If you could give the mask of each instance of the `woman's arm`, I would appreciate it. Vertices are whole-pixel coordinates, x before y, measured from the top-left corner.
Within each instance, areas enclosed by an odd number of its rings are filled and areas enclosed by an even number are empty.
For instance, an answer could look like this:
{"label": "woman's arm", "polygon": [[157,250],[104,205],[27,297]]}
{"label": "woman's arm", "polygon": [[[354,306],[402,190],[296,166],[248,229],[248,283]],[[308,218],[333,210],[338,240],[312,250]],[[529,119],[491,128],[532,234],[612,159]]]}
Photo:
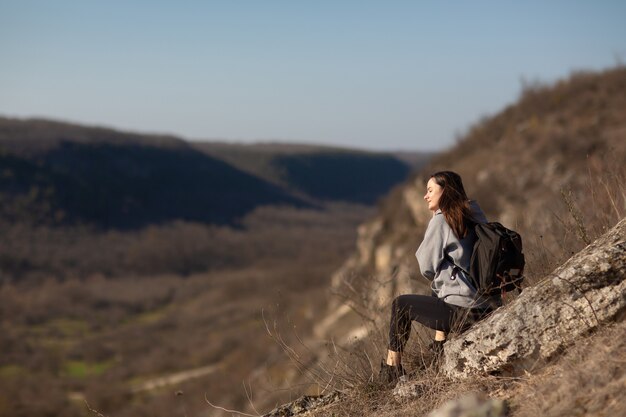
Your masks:
{"label": "woman's arm", "polygon": [[444,250],[447,240],[447,235],[450,231],[449,227],[444,227],[445,223],[444,215],[439,212],[430,220],[423,240],[416,252],[416,256],[422,275],[431,281],[434,278],[444,258]]}

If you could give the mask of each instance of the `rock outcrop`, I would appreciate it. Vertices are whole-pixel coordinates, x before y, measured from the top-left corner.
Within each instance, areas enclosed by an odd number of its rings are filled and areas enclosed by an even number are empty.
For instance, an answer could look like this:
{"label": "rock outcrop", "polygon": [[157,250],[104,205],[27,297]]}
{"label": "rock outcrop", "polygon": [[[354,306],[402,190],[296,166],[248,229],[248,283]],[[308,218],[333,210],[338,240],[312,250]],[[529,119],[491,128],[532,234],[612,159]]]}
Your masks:
{"label": "rock outcrop", "polygon": [[[342,347],[368,337],[368,329],[387,327],[390,300],[402,293],[429,293],[429,282],[422,278],[414,256],[431,216],[422,198],[427,175],[438,170],[452,170],[460,173],[469,197],[478,201],[490,221],[498,221],[523,235],[528,279],[538,283],[529,287],[517,298],[468,331],[448,341],[440,366],[448,379],[464,378],[474,374],[515,374],[536,370],[606,321],[623,320],[626,309],[626,219],[585,249],[586,244],[626,214],[626,192],[624,188],[626,147],[626,68],[621,67],[598,74],[578,74],[556,84],[524,92],[517,103],[473,126],[457,145],[433,159],[429,165],[379,203],[379,215],[359,227],[356,251],[332,277],[332,293],[337,294],[315,332],[317,338],[333,339]],[[420,397],[424,390],[419,381],[407,380],[395,388],[393,395],[403,401]],[[563,264],[547,277],[544,272]]]}
{"label": "rock outcrop", "polygon": [[[440,370],[447,376],[455,379],[471,377],[477,374],[493,373],[511,375],[522,374],[526,371],[536,370],[602,324],[610,321],[623,319],[626,311],[626,217],[608,232],[574,256],[539,283],[527,289],[511,303],[499,309],[486,319],[476,324],[466,332],[448,341],[445,346]],[[472,394],[453,400],[431,413],[428,417],[473,416],[498,417],[507,415],[507,405],[505,401]],[[276,409],[264,417],[305,415],[309,412],[342,400],[342,395],[335,392],[325,396],[317,397],[306,396]],[[424,390],[425,380],[402,379],[392,392],[393,397],[400,401],[419,397]]]}
{"label": "rock outcrop", "polygon": [[465,377],[475,373],[519,374],[542,364],[586,333],[594,329],[601,323],[620,317],[626,309],[626,219],[623,219],[609,231],[570,259],[539,283],[523,292],[515,301],[500,309],[462,335],[446,342],[442,366],[444,372],[450,377]]}
{"label": "rock outcrop", "polygon": [[[335,313],[347,298],[362,311],[380,313],[385,319],[391,299],[402,293],[429,293],[429,283],[421,277],[414,254],[422,239],[431,214],[424,203],[425,184],[430,173],[440,170],[453,170],[461,175],[469,197],[478,202],[490,221],[497,221],[523,235],[528,276],[538,277],[583,248],[592,236],[599,236],[607,225],[615,224],[626,212],[624,189],[626,145],[626,69],[622,66],[602,73],[576,74],[553,85],[525,91],[516,103],[474,125],[455,146],[435,157],[423,170],[419,171],[380,202],[378,215],[360,227],[356,250],[332,278],[332,293],[347,294],[353,297],[336,297],[330,304],[328,314],[333,315],[336,325],[317,328],[316,336],[343,342],[342,335],[350,333],[350,327],[359,327],[359,318],[350,311],[339,318]],[[580,230],[583,223],[587,231]]]}

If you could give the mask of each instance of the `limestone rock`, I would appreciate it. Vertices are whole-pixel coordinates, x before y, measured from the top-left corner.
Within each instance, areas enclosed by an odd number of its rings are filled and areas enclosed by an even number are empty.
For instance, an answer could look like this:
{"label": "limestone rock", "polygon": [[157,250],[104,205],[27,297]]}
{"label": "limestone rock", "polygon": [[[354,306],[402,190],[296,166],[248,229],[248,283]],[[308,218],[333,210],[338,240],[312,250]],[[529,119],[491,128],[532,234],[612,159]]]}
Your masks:
{"label": "limestone rock", "polygon": [[378,219],[376,219],[361,225],[358,227],[357,248],[358,259],[360,264],[366,266],[370,265],[374,260],[373,258],[375,249],[378,242],[378,237],[384,229],[382,220]]}
{"label": "limestone rock", "polygon": [[426,381],[417,381],[409,380],[406,376],[402,376],[392,391],[392,395],[398,400],[410,398],[415,398],[420,396],[425,391],[427,387],[424,386],[424,383],[429,383]]}
{"label": "limestone rock", "polygon": [[374,252],[375,266],[375,271],[380,272],[389,269],[392,261],[393,251],[393,246],[389,244],[383,244],[375,248]]}
{"label": "limestone rock", "polygon": [[428,417],[502,417],[506,416],[507,410],[506,404],[503,400],[495,399],[483,398],[476,394],[471,393],[458,399],[449,401],[440,408],[428,414]]}
{"label": "limestone rock", "polygon": [[520,374],[549,359],[572,343],[583,334],[597,327],[600,323],[615,319],[623,315],[626,305],[626,219],[623,219],[611,230],[573,257],[538,284],[525,290],[515,301],[497,310],[489,317],[475,325],[462,335],[447,342],[445,346],[442,368],[445,374],[452,377],[465,377],[474,373]]}

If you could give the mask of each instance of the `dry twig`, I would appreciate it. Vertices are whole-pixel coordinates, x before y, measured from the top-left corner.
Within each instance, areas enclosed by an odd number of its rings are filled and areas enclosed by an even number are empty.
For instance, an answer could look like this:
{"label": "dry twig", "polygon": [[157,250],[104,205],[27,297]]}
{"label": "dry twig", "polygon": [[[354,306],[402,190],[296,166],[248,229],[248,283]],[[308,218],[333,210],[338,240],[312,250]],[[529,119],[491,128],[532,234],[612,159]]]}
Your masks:
{"label": "dry twig", "polygon": [[212,407],[219,410],[230,413],[233,413],[249,417],[260,417],[260,414],[255,414],[257,415],[245,413],[235,410],[227,409],[223,407],[218,406],[211,403],[206,396],[206,392],[204,396],[206,402]]}

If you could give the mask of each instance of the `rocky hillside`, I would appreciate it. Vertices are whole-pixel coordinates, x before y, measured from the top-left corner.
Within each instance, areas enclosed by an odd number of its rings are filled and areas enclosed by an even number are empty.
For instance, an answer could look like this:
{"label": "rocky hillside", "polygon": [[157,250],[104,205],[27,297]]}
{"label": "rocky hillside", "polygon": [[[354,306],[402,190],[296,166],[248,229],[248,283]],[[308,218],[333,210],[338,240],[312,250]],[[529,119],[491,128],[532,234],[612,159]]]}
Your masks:
{"label": "rocky hillside", "polygon": [[626,218],[517,298],[462,334],[455,334],[445,344],[442,359],[426,366],[413,362],[412,371],[389,392],[371,383],[319,397],[306,397],[269,413],[267,417],[288,415],[317,416],[337,415],[388,416],[421,416],[434,409],[428,417],[500,417],[585,415],[590,416],[617,416],[626,412],[623,390],[626,379],[624,323],[626,304]]}
{"label": "rocky hillside", "polygon": [[[316,338],[333,339],[328,354],[310,367],[309,377],[316,378],[322,387],[335,387],[338,391],[319,397],[305,397],[267,415],[337,416],[488,416],[509,417],[578,415],[601,416],[622,415],[626,410],[622,394],[625,378],[624,360],[626,237],[626,68],[620,67],[600,73],[578,73],[553,85],[526,87],[518,102],[474,125],[456,146],[438,156],[426,167],[397,188],[382,202],[378,215],[360,226],[356,250],[333,277],[334,304],[316,326]],[[409,376],[392,390],[377,386],[372,379],[385,352],[390,301],[394,296],[409,292],[428,293],[428,283],[421,278],[414,254],[431,216],[422,198],[428,174],[443,168],[461,173],[469,196],[479,201],[489,219],[518,230],[523,237],[527,262],[525,289],[520,295],[506,297],[504,306],[463,334],[452,333],[440,362],[425,355],[424,348],[434,333],[415,326],[403,360]]]}
{"label": "rocky hillside", "polygon": [[378,216],[360,226],[357,249],[333,278],[333,293],[338,295],[327,316],[317,327],[319,337],[336,336],[345,342],[369,333],[362,318],[385,321],[388,304],[394,295],[410,292],[427,292],[427,282],[421,278],[414,256],[430,216],[422,199],[428,174],[441,169],[454,170],[462,175],[468,194],[479,202],[489,218],[519,231],[523,237],[527,259],[527,286],[553,269],[605,231],[626,214],[625,166],[626,154],[626,68],[620,67],[600,73],[578,73],[553,85],[526,87],[515,104],[473,126],[456,146],[438,156],[401,186],[395,188],[382,204]]}

